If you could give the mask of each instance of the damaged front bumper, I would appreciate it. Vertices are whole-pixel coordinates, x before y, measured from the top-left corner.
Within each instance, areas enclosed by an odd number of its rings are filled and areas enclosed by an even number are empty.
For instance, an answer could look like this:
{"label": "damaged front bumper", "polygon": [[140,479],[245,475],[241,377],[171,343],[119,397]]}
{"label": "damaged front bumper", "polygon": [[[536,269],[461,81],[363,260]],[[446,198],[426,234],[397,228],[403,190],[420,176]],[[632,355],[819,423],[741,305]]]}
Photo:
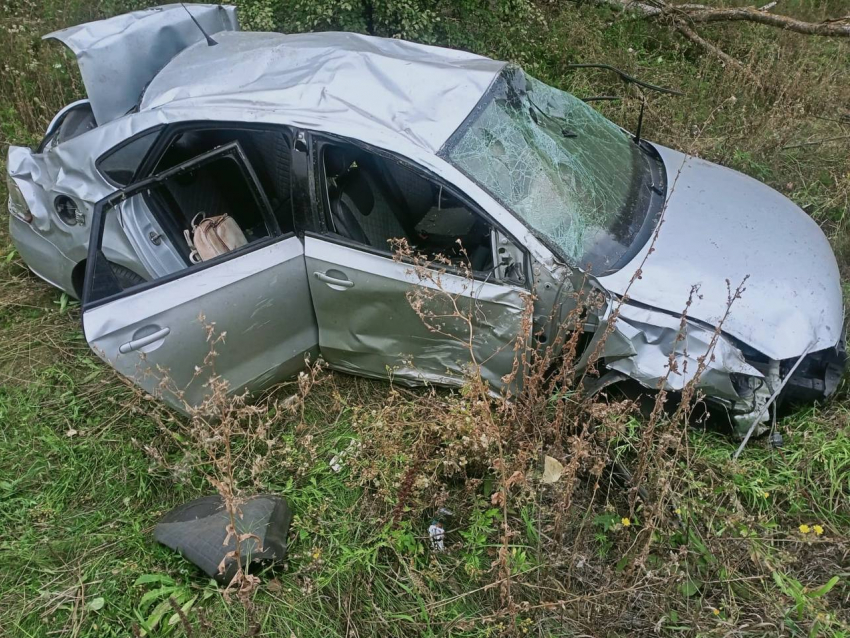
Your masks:
{"label": "damaged front bumper", "polygon": [[[815,400],[829,397],[836,389],[846,363],[845,343],[843,339],[835,347],[806,355],[788,380],[783,382],[797,360],[776,361],[741,346],[725,335],[715,335],[715,329],[688,320],[682,325],[681,318],[649,308],[622,303],[612,329],[607,329],[613,315],[610,308],[602,319],[593,340],[587,349],[588,354],[599,348],[595,342],[605,338],[601,348],[601,358],[607,368],[619,372],[650,389],[680,392],[697,378],[694,387],[709,403],[725,411],[737,438],[744,438],[752,426],[755,435],[765,432],[772,414],[767,405],[774,398],[774,407],[781,400]],[[781,387],[778,399],[772,395]]]}

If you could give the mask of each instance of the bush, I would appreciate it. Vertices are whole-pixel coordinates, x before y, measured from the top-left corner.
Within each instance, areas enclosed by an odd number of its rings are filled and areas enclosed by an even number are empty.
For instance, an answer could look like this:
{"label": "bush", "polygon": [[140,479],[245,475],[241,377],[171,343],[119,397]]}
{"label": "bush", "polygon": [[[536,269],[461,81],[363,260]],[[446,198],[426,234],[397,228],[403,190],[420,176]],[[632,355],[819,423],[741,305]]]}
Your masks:
{"label": "bush", "polygon": [[428,44],[443,44],[519,61],[527,57],[528,43],[539,37],[542,16],[531,0],[462,0],[455,2],[448,0],[237,0],[242,25],[245,29],[296,32],[324,30],[343,30],[411,40]]}

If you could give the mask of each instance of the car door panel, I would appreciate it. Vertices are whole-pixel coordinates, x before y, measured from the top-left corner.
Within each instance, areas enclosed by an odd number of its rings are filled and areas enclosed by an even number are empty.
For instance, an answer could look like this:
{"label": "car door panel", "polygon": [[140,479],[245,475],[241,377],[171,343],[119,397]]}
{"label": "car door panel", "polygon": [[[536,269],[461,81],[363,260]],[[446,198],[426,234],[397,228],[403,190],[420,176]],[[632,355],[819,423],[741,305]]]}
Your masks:
{"label": "car door panel", "polygon": [[[305,355],[318,355],[318,332],[306,274],[303,244],[294,234],[282,236],[251,164],[236,142],[221,146],[115,193],[96,204],[83,310],[83,328],[88,343],[99,356],[146,391],[160,397],[183,412],[200,403],[210,391],[207,381],[215,374],[228,382],[229,392],[258,391],[303,369]],[[126,223],[127,216],[139,211],[130,204],[169,181],[223,158],[235,162],[234,167],[253,194],[253,202],[266,220],[268,235],[208,261],[189,267],[185,265],[152,281],[136,284],[123,291],[103,250],[103,232],[120,214]]]}
{"label": "car door panel", "polygon": [[[179,409],[185,409],[184,403],[173,390],[183,391],[186,404],[196,405],[208,391],[204,386],[211,373],[219,374],[229,382],[231,391],[258,391],[277,381],[292,375],[304,367],[305,354],[316,354],[318,335],[307,283],[302,244],[297,237],[291,236],[227,261],[85,311],[83,319],[85,336],[91,346],[106,362],[150,393],[159,396]],[[203,363],[213,349],[216,353],[211,367],[205,368]],[[221,341],[213,344],[208,337],[208,326],[214,326],[213,340],[223,335]]]}
{"label": "car door panel", "polygon": [[[448,272],[438,276],[439,284],[418,275],[412,265],[394,261],[391,257],[377,254],[308,234],[304,239],[308,279],[319,328],[319,340],[322,356],[332,367],[353,373],[379,377],[391,377],[410,383],[432,382],[457,385],[463,382],[464,371],[474,360],[480,366],[482,377],[495,388],[502,387],[502,377],[512,370],[515,345],[524,324],[525,291],[511,286],[470,280]],[[444,316],[428,321],[439,330],[432,330],[412,306],[408,296],[412,291],[415,298],[427,299],[423,310]],[[460,313],[472,316],[472,336],[465,321],[453,318],[449,295],[456,296]],[[415,292],[425,289],[424,296]]]}

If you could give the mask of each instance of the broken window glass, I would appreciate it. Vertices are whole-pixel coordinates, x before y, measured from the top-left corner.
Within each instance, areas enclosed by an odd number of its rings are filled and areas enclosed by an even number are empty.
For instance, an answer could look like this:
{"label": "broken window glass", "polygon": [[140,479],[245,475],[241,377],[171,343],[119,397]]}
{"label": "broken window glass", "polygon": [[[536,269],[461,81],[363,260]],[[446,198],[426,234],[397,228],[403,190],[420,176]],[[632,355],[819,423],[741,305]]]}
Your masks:
{"label": "broken window glass", "polygon": [[447,155],[450,161],[561,251],[568,261],[602,275],[628,251],[647,215],[647,201],[642,192],[651,184],[651,177],[643,152],[628,134],[576,97],[531,78],[515,67],[508,67],[499,78],[470,123],[461,128],[447,144]]}

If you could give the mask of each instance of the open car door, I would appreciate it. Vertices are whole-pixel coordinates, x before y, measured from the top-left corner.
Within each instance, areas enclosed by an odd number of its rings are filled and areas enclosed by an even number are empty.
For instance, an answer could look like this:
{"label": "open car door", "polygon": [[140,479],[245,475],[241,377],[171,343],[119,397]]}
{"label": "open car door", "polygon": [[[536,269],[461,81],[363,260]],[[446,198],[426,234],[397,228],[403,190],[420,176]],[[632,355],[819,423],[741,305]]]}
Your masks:
{"label": "open car door", "polygon": [[[304,368],[305,354],[317,352],[318,334],[309,291],[302,243],[293,233],[282,234],[254,172],[238,143],[233,142],[122,189],[96,204],[87,267],[83,307],[83,329],[90,347],[104,360],[143,389],[185,412],[202,402],[210,391],[208,380],[214,376],[228,381],[228,392],[257,391]],[[216,211],[229,210],[233,216],[244,215],[246,244],[198,264],[188,257],[186,248],[167,236],[156,240],[174,243],[175,254],[183,254],[184,262],[164,276],[122,289],[121,269],[108,261],[102,249],[104,229],[122,228],[120,215],[146,206],[161,216],[170,215],[181,224],[203,211],[181,210],[177,199],[156,196],[159,190],[174,190],[201,177],[211,184],[227,183],[206,189],[210,197],[220,197]],[[110,216],[117,216],[119,224],[108,223]]]}

